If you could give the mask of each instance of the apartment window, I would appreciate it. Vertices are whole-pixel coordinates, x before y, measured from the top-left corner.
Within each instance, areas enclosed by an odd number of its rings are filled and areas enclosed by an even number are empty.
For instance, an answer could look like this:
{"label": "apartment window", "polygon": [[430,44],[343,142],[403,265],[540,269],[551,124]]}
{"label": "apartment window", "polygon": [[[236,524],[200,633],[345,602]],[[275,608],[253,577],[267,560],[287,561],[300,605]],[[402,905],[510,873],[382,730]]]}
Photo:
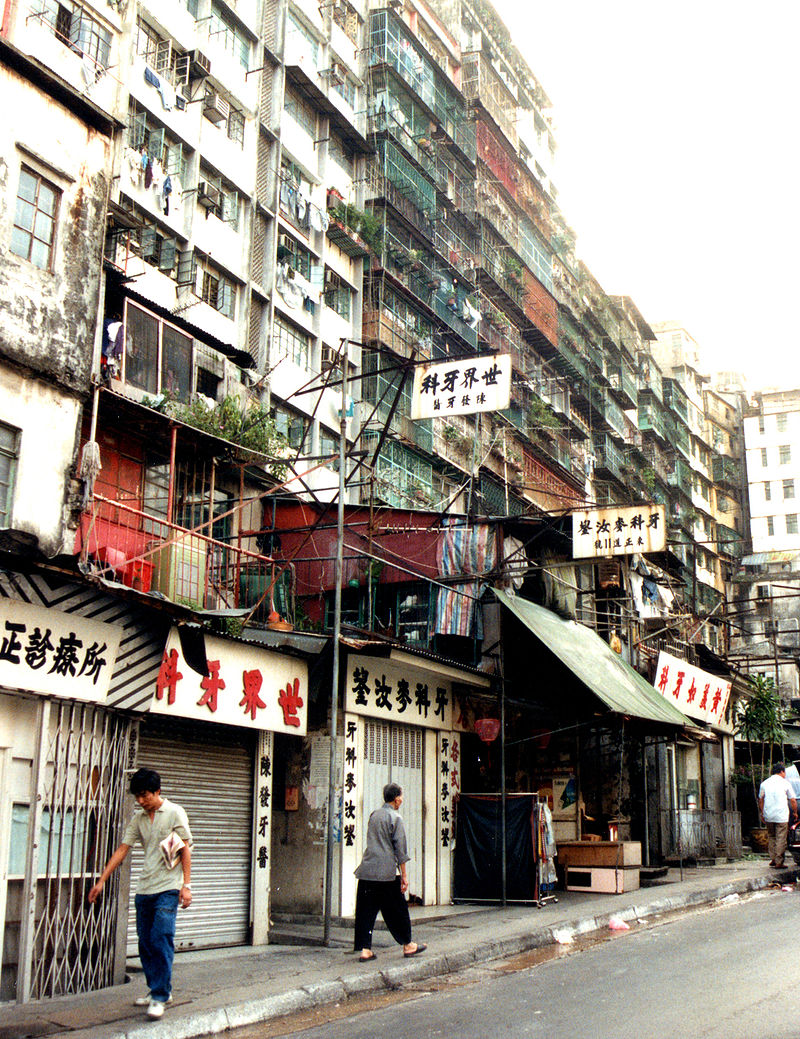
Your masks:
{"label": "apartment window", "polygon": [[351,108],[355,109],[356,103],[356,88],[354,83],[349,79],[345,77],[341,82],[336,82],[332,83],[332,89],[342,97]]}
{"label": "apartment window", "polygon": [[328,145],[328,157],[352,178],[354,175],[354,154],[352,150],[348,148],[340,138],[332,133]]}
{"label": "apartment window", "polygon": [[764,497],[766,501],[771,500],[771,481],[764,481]]}
{"label": "apartment window", "polygon": [[58,0],[44,0],[36,15],[62,43],[77,53],[88,58],[103,68],[107,68],[110,62],[111,32],[77,4]]}
{"label": "apartment window", "polygon": [[767,534],[769,536],[774,536],[774,516],[766,516]]}
{"label": "apartment window", "polygon": [[16,203],[15,217],[11,240],[11,252],[43,270],[51,270],[60,191],[34,171],[23,166],[20,172]]}
{"label": "apartment window", "polygon": [[213,3],[209,24],[209,39],[217,42],[236,58],[244,69],[248,69],[250,56],[250,40],[229,15],[218,6]]}
{"label": "apartment window", "polygon": [[243,147],[244,141],[245,116],[241,111],[231,106],[229,117],[227,123],[227,134],[228,138]]}
{"label": "apartment window", "polygon": [[275,424],[276,430],[285,437],[291,447],[296,450],[300,449],[305,437],[306,421],[301,414],[283,405],[277,405],[271,409],[271,416]]}
{"label": "apartment window", "polygon": [[131,302],[126,300],[125,313],[125,352],[123,378],[125,382],[152,395],[168,393],[174,398],[184,400],[188,398],[192,389],[192,337]]}
{"label": "apartment window", "polygon": [[791,449],[790,445],[781,445],[779,448],[779,463],[782,465],[791,463]]}
{"label": "apartment window", "polygon": [[788,427],[788,417],[786,413],[781,413],[776,416],[776,421],[777,431],[782,432],[786,432]]}
{"label": "apartment window", "polygon": [[319,454],[326,457],[335,456],[328,464],[331,468],[338,468],[339,442],[340,438],[320,428],[319,439]]}
{"label": "apartment window", "polygon": [[201,299],[226,317],[233,319],[235,311],[235,298],[236,292],[234,284],[210,264],[204,264],[201,268],[202,277],[201,286]]}
{"label": "apartment window", "polygon": [[761,463],[762,467],[766,467],[768,463],[767,456],[767,448],[761,448]]}
{"label": "apartment window", "polygon": [[763,414],[758,416],[758,431],[763,434],[765,431],[765,419]]}
{"label": "apartment window", "polygon": [[284,111],[303,129],[314,139],[316,139],[317,121],[317,111],[314,105],[289,88],[285,91],[284,106]]}
{"label": "apartment window", "polygon": [[793,499],[795,496],[795,490],[794,479],[783,479],[783,499]]}
{"label": "apartment window", "polygon": [[202,194],[198,191],[198,201],[208,213],[212,214],[222,221],[229,224],[235,232],[239,230],[240,208],[239,194],[236,188],[216,174],[206,166],[201,164],[199,176],[199,182],[205,185]]}
{"label": "apartment window", "polygon": [[309,336],[283,319],[276,316],[273,327],[273,354],[275,359],[286,357],[301,367],[307,368],[309,364],[311,340]]}
{"label": "apartment window", "polygon": [[0,528],[10,526],[13,495],[19,450],[20,430],[5,423],[0,422]]}
{"label": "apartment window", "polygon": [[342,280],[338,275],[329,269],[325,270],[325,280],[324,299],[326,306],[333,310],[341,317],[346,320],[350,320],[351,314],[352,290]]}
{"label": "apartment window", "polygon": [[286,264],[307,280],[311,279],[313,257],[309,250],[288,235],[283,234],[279,238],[279,242],[277,250],[277,259],[279,264]]}
{"label": "apartment window", "polygon": [[755,589],[757,599],[766,599],[770,598],[770,585],[758,584]]}
{"label": "apartment window", "polygon": [[786,530],[787,534],[798,534],[798,518],[797,514],[786,514]]}

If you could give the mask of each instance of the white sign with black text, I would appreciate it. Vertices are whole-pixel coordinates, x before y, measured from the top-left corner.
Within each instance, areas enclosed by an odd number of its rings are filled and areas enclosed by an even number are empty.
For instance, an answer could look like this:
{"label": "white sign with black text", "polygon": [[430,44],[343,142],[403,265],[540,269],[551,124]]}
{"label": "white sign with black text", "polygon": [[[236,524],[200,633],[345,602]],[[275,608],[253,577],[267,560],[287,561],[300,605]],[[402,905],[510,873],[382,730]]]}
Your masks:
{"label": "white sign with black text", "polygon": [[411,419],[418,419],[501,410],[509,408],[511,380],[511,355],[490,355],[416,366],[411,403]]}
{"label": "white sign with black text", "polygon": [[664,551],[666,547],[665,505],[660,504],[646,504],[630,507],[607,507],[591,510],[577,510],[572,513],[573,541],[573,558],[601,557]]}

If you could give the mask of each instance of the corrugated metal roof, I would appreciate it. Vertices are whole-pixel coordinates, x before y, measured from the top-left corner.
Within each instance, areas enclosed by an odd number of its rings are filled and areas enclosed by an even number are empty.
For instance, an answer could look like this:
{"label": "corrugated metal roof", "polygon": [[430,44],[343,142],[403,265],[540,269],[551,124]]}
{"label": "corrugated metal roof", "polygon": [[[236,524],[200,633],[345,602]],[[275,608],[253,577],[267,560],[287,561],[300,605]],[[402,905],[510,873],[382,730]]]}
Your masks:
{"label": "corrugated metal roof", "polygon": [[747,566],[752,566],[767,565],[774,563],[792,562],[800,558],[800,551],[776,551],[756,553],[743,557],[740,565]]}

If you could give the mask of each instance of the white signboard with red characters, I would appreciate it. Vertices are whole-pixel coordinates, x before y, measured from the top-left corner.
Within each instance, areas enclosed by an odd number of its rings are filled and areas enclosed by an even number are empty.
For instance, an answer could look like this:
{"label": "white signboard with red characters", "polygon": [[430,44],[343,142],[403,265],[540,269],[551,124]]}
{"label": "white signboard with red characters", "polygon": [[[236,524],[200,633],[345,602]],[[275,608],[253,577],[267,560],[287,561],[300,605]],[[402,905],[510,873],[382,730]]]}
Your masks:
{"label": "white signboard with red characters", "polygon": [[722,724],[730,695],[731,683],[698,668],[682,660],[662,651],[659,655],[654,686],[660,693],[686,715],[714,725]]}
{"label": "white signboard with red characters", "polygon": [[240,642],[233,642],[206,636],[205,641],[208,672],[205,677],[191,669],[183,658],[178,631],[173,628],[167,641],[150,708],[151,713],[305,736],[307,729],[308,679],[307,665],[296,658]]}

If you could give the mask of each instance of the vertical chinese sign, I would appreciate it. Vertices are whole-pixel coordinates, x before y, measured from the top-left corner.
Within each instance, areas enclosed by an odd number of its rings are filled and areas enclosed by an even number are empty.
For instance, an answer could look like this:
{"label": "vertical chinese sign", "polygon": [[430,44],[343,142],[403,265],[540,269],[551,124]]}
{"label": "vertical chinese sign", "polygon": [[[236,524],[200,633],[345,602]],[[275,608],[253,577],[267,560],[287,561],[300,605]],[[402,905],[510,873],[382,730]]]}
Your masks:
{"label": "vertical chinese sign", "polygon": [[716,676],[662,651],[659,655],[654,686],[668,700],[683,713],[690,717],[718,726],[723,723],[731,691],[731,682]]}
{"label": "vertical chinese sign", "polygon": [[439,891],[451,891],[451,878],[452,853],[455,845],[456,823],[456,804],[460,791],[460,735],[456,732],[439,732],[438,737],[438,753],[437,824],[439,851],[437,868]]}
{"label": "vertical chinese sign", "polygon": [[253,945],[266,943],[268,934],[271,875],[271,807],[273,774],[273,732],[261,731],[258,735],[255,770],[254,855],[253,918]]}

